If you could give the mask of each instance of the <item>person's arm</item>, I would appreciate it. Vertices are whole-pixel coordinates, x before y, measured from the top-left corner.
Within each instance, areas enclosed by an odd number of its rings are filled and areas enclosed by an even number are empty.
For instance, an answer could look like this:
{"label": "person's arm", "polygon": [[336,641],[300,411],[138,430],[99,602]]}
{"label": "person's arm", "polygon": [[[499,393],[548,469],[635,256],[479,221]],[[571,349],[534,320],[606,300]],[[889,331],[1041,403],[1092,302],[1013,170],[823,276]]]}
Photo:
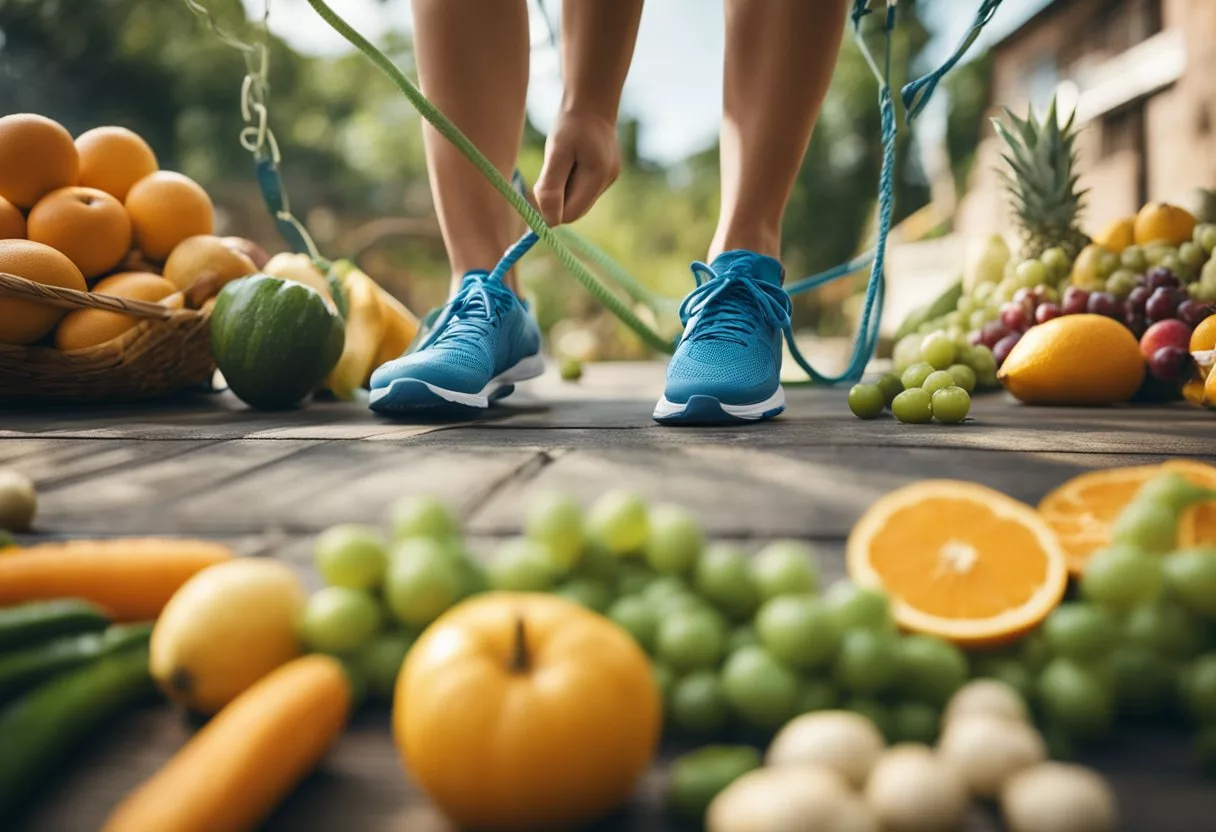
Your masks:
{"label": "person's arm", "polygon": [[616,132],[616,121],[623,85],[632,59],[642,8],[642,0],[565,0],[562,16],[562,60],[566,86],[556,125],[547,143],[544,167],[534,191],[538,206],[550,225],[572,222],[584,214],[620,173],[620,160]]}

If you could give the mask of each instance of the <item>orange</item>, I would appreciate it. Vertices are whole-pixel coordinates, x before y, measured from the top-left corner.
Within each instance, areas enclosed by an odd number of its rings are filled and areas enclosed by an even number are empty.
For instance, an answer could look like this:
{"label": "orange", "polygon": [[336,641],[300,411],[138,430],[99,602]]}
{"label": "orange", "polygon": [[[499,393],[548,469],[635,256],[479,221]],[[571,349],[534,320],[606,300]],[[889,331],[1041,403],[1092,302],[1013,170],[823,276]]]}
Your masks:
{"label": "orange", "polygon": [[190,178],[177,172],[158,171],[143,178],[133,185],[127,195],[125,204],[133,225],[136,246],[151,259],[163,262],[178,244],[192,236],[212,233],[214,224],[214,208],[205,190]]}
{"label": "orange", "polygon": [[1035,627],[1058,605],[1069,579],[1065,554],[1054,533],[1034,509],[992,489],[972,483],[949,480],[925,480],[899,489],[876,501],[855,526],[848,539],[846,556],[849,575],[857,585],[885,591],[890,597],[896,622],[905,629],[942,638],[967,647],[1004,644]]}
{"label": "orange", "polygon": [[998,377],[1007,390],[1019,400],[1032,404],[1068,405],[1106,405],[1127,401],[1138,391],[1145,377],[1145,363],[1136,338],[1122,323],[1101,315],[1077,314],[1057,318],[1029,329],[1011,351],[998,372]]}
{"label": "orange", "polygon": [[59,188],[77,184],[79,172],[79,157],[70,134],[61,124],[36,114],[13,114],[0,118],[0,195],[20,209],[29,209],[43,196]]}
{"label": "orange", "polygon": [[27,230],[25,217],[19,209],[6,199],[0,196],[0,239],[22,239],[26,237]]}
{"label": "orange", "polygon": [[1216,315],[1210,315],[1199,324],[1192,333],[1189,344],[1189,349],[1192,353],[1216,350]]}
{"label": "orange", "polygon": [[75,142],[80,161],[79,184],[104,191],[121,201],[125,199],[130,189],[137,181],[159,169],[157,159],[151,147],[137,134],[126,128],[115,126],[104,126],[87,131],[79,136]]}
{"label": "orange", "polygon": [[1191,240],[1196,222],[1195,217],[1183,208],[1164,203],[1154,203],[1150,202],[1142,207],[1135,218],[1134,229],[1134,242],[1140,246],[1155,242],[1171,246],[1178,246]]}
{"label": "orange", "polygon": [[1094,242],[1112,252],[1120,254],[1135,242],[1134,232],[1136,217],[1132,216],[1113,221],[1098,235],[1094,238]]}
{"label": "orange", "polygon": [[[0,272],[16,275],[38,283],[86,291],[87,285],[79,270],[68,257],[53,248],[33,241],[8,239],[0,241]],[[67,310],[35,302],[5,298],[0,304],[0,343],[22,345],[31,343],[46,335],[65,314]]]}
{"label": "orange", "polygon": [[[1068,554],[1070,571],[1079,576],[1092,553],[1110,544],[1110,529],[1116,519],[1145,483],[1165,472],[1175,471],[1197,485],[1216,488],[1216,467],[1188,460],[1172,460],[1159,465],[1145,465],[1093,471],[1076,476],[1050,492],[1041,500],[1038,507],[1046,522],[1055,530]],[[1179,531],[1179,545],[1194,545],[1187,541],[1199,538],[1216,540],[1216,513],[1209,519],[1207,506],[1199,506],[1184,514]]]}
{"label": "orange", "polygon": [[[82,349],[98,345],[117,337],[138,324],[142,320],[128,315],[99,309],[79,309],[70,312],[57,327],[55,338],[56,347],[62,351]],[[177,292],[176,286],[154,273],[127,272],[109,276],[96,284],[93,288],[94,293],[148,302],[161,302]]]}
{"label": "orange", "polygon": [[123,260],[131,246],[132,236],[131,222],[121,203],[107,192],[91,188],[75,186],[57,190],[42,198],[31,211],[28,218],[28,239],[46,244],[64,253],[76,264],[86,279],[97,277],[113,269]]}

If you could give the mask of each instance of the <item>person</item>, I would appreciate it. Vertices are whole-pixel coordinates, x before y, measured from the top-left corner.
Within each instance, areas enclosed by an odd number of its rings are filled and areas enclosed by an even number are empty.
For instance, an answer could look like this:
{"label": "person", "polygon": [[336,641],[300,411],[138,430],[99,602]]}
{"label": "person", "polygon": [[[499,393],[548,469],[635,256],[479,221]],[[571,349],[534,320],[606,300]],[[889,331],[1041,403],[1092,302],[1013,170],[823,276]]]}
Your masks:
{"label": "person", "polygon": [[[780,377],[783,331],[791,314],[780,257],[782,217],[829,84],[844,30],[848,0],[724,0],[726,33],[723,114],[720,143],[721,209],[706,263],[692,264],[696,285],[680,309],[685,328],[667,370],[665,391],[652,416],[662,424],[747,423],[771,418],[785,409]],[[518,215],[461,153],[428,125],[424,139],[432,192],[452,271],[451,298],[434,327],[412,352],[378,367],[371,378],[370,407],[384,414],[409,414],[435,408],[484,408],[543,371],[540,330],[519,295],[514,273],[492,274],[497,263],[525,229]],[[413,0],[415,51],[421,89],[507,177],[513,172],[523,133],[529,72],[529,20],[526,0]],[[558,118],[546,144],[544,164],[533,191],[534,202],[550,225],[569,223],[584,215],[617,177],[620,167],[616,125],[623,84],[630,66],[643,5],[642,0],[565,0],[561,19],[564,90]]]}

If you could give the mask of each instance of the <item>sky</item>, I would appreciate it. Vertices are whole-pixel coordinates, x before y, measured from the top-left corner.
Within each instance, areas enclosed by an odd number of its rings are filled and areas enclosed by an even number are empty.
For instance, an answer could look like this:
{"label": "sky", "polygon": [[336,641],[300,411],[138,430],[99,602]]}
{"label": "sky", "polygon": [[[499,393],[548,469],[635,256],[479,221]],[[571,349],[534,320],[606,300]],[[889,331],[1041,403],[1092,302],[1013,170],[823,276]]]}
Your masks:
{"label": "sky", "polygon": [[[651,0],[645,3],[633,64],[625,86],[621,111],[641,121],[640,152],[645,157],[663,163],[676,162],[712,143],[720,122],[723,33],[722,0]],[[305,0],[273,0],[270,24],[273,31],[302,53],[318,55],[342,55],[351,48],[319,18]],[[532,67],[528,114],[539,129],[546,131],[557,109],[561,91],[557,57],[548,44],[542,16],[534,13]],[[343,0],[333,4],[345,19],[374,42],[392,29],[410,29],[410,0]],[[980,0],[936,0],[926,5],[926,19],[935,33],[929,52],[935,61],[943,60],[966,31]],[[992,37],[1014,26],[1051,0],[1004,0],[992,23]],[[922,141],[938,141],[944,134],[943,110],[940,106],[922,116]],[[264,0],[243,0],[252,17],[260,17]],[[529,0],[533,3],[544,2],[556,24],[560,0]]]}

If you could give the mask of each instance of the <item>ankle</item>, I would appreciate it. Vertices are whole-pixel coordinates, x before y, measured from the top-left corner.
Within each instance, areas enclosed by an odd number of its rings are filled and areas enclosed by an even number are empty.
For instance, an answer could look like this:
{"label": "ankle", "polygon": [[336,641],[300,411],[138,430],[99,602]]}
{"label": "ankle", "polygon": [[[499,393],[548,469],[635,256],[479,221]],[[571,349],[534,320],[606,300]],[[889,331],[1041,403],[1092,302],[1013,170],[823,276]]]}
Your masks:
{"label": "ankle", "polygon": [[778,260],[781,260],[781,236],[779,228],[767,227],[751,227],[745,228],[731,226],[718,229],[708,254],[711,259],[726,251],[741,249],[768,256]]}

